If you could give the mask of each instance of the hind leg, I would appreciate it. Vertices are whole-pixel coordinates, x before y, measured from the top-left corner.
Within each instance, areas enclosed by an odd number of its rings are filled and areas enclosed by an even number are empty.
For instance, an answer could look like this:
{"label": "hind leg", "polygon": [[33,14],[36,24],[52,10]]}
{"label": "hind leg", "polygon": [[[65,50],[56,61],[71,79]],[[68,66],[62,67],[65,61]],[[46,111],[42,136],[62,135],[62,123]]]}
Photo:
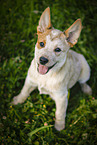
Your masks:
{"label": "hind leg", "polygon": [[80,77],[79,78],[79,82],[81,86],[82,90],[85,94],[91,95],[92,94],[92,90],[89,85],[88,86],[86,82],[89,80],[90,76],[90,68],[86,60],[82,54],[80,57],[82,70],[81,71]]}
{"label": "hind leg", "polygon": [[81,82],[80,84],[83,92],[88,95],[92,95],[92,90],[90,86],[85,83],[82,84]]}

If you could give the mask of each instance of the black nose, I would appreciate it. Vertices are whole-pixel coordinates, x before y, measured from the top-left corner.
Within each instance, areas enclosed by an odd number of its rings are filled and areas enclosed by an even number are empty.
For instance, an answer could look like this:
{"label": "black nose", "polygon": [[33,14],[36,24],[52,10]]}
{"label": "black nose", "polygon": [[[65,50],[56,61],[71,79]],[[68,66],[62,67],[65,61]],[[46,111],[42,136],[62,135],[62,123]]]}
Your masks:
{"label": "black nose", "polygon": [[42,56],[42,58],[41,56],[39,60],[42,65],[45,65],[48,61],[48,59]]}

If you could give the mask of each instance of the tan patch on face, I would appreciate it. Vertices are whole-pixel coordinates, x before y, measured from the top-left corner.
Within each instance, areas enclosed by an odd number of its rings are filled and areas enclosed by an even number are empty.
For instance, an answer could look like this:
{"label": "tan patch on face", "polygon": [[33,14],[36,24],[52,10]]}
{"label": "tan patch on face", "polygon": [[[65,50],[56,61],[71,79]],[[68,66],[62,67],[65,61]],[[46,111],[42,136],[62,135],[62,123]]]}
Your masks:
{"label": "tan patch on face", "polygon": [[[38,34],[37,47],[39,49],[44,48],[46,44],[46,36],[50,34],[51,30],[52,29],[48,29],[43,33],[36,33]],[[40,46],[40,42],[43,42],[44,43],[44,47],[42,47]]]}
{"label": "tan patch on face", "polygon": [[[43,48],[46,46],[46,36],[49,35],[50,37],[51,42],[52,41],[56,40],[57,42],[57,39],[61,39],[61,40],[64,44],[65,46],[65,41],[66,37],[62,31],[61,33],[61,31],[56,33],[56,32],[53,33],[54,28],[50,29],[48,29],[44,32],[43,33],[41,32],[36,33],[38,34],[37,47],[38,49],[42,49]],[[40,42],[43,42],[44,43],[44,47],[42,47],[40,46]],[[55,33],[55,34],[54,35],[54,33]]]}

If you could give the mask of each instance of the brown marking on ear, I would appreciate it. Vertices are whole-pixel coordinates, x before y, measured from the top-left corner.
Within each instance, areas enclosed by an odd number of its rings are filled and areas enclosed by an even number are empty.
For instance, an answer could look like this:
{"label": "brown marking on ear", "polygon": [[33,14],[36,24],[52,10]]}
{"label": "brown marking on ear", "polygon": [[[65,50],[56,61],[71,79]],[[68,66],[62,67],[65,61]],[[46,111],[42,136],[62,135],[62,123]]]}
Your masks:
{"label": "brown marking on ear", "polygon": [[77,43],[73,44],[69,42],[68,43],[70,47],[72,47]]}
{"label": "brown marking on ear", "polygon": [[[37,47],[39,49],[41,49],[45,47],[46,43],[46,36],[50,34],[51,30],[52,29],[48,29],[46,32],[42,33],[36,33],[38,34]],[[44,42],[44,47],[42,47],[40,46],[40,42]]]}
{"label": "brown marking on ear", "polygon": [[[47,30],[47,29],[51,29],[52,28],[52,24],[51,24],[51,18],[50,18],[50,8],[49,7],[45,9],[40,18],[40,20],[39,20],[39,26],[37,27],[37,33],[41,33]],[[49,17],[48,19],[50,19],[48,20],[48,25],[47,26],[45,26],[45,22],[47,21],[45,20],[45,15],[47,15]],[[41,24],[41,21],[42,23],[44,22],[44,26],[43,26],[44,28],[42,29],[42,24]],[[45,26],[45,27],[44,26]]]}
{"label": "brown marking on ear", "polygon": [[50,8],[48,8],[50,7],[46,8],[42,14],[40,19],[39,24],[40,26],[40,21],[42,20],[44,15],[46,14],[44,13],[48,13],[49,17],[49,21],[48,28],[51,26],[50,13]]}
{"label": "brown marking on ear", "polygon": [[47,29],[51,29],[52,27],[50,15],[50,8],[49,7],[45,10],[48,12],[49,16],[49,23]]}
{"label": "brown marking on ear", "polygon": [[48,32],[48,31],[52,29],[52,25],[44,30],[46,31],[44,32],[42,32],[38,29],[40,29],[40,26],[37,26],[37,35],[40,35],[46,32],[47,34]]}
{"label": "brown marking on ear", "polygon": [[79,34],[81,32],[82,24],[81,23],[81,19],[77,19],[65,32],[66,37],[69,37],[69,32],[72,27],[78,22],[80,23],[80,29]]}
{"label": "brown marking on ear", "polygon": [[[82,28],[81,19],[77,19],[69,28],[65,31],[64,32],[68,40],[70,33],[74,32],[70,30],[74,27],[75,24],[76,26],[76,23],[79,23],[79,28],[77,36],[78,35],[79,36]],[[75,41],[73,41],[73,43],[69,42],[67,43],[71,46],[69,47],[73,47],[77,42],[78,37],[77,39],[76,37]],[[72,35],[72,34],[71,33],[71,35]]]}

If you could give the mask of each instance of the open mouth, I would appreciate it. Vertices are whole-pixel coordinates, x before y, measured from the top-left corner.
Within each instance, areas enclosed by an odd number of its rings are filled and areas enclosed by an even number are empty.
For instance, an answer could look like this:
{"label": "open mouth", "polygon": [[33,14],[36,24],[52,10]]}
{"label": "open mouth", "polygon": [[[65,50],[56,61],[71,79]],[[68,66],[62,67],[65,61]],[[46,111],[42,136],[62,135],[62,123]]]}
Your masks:
{"label": "open mouth", "polygon": [[57,62],[56,63],[49,67],[48,67],[44,65],[38,64],[38,69],[37,69],[39,73],[43,75],[49,72],[49,70],[53,68],[56,64]]}

